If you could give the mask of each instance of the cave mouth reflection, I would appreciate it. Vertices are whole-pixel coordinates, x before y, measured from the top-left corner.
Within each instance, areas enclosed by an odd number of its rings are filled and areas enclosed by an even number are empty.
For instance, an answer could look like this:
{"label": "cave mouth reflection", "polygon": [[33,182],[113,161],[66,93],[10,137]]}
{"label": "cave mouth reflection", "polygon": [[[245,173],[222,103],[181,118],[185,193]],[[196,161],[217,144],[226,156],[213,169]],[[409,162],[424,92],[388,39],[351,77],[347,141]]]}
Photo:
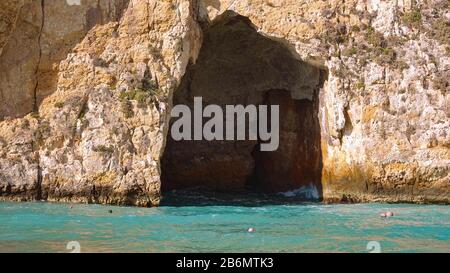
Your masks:
{"label": "cave mouth reflection", "polygon": [[307,193],[317,200],[322,198],[321,176],[322,168],[322,158],[319,116],[319,91],[326,76],[326,71],[296,58],[288,47],[281,42],[270,39],[258,33],[248,18],[234,14],[223,16],[204,30],[204,40],[197,62],[189,65],[178,89],[174,92],[173,105],[184,104],[192,109],[194,105],[194,97],[202,97],[204,104],[216,104],[225,109],[225,105],[279,105],[280,113],[279,136],[279,148],[272,152],[263,152],[258,148],[261,142],[248,140],[234,141],[174,141],[168,133],[165,150],[161,161],[162,181],[162,189],[165,193],[175,190],[197,189],[211,192],[230,193],[255,192],[274,193],[291,191],[290,194],[313,190]]}

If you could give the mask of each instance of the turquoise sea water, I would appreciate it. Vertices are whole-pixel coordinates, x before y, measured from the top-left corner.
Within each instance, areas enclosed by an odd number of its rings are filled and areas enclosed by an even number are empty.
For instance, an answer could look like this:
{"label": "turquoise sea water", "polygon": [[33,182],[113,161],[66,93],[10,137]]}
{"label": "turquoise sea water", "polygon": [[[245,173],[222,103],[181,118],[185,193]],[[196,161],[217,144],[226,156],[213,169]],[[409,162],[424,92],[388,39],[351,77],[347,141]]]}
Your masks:
{"label": "turquoise sea water", "polygon": [[[219,202],[190,204],[184,201],[184,206],[174,202],[155,208],[117,207],[97,205],[77,205],[42,203],[0,203],[0,252],[71,252],[66,249],[68,241],[80,242],[81,252],[369,252],[366,245],[371,241],[378,242],[382,252],[450,252],[450,206],[404,204],[400,205],[379,204],[325,205],[318,203],[284,203],[278,199],[274,202],[253,202],[228,204]],[[393,211],[395,216],[388,219],[380,218],[379,213],[388,210]],[[252,226],[257,231],[251,234],[246,231]]]}

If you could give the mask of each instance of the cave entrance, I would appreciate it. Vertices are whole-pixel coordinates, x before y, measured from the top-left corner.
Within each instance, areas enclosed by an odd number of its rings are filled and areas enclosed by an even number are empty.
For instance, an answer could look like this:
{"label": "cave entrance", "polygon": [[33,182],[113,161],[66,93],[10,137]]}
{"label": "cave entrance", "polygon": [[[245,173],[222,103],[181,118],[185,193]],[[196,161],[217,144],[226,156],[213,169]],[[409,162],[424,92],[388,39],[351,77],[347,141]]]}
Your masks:
{"label": "cave entrance", "polygon": [[196,64],[189,65],[180,85],[173,95],[173,105],[184,104],[193,109],[194,97],[202,97],[204,104],[229,105],[280,105],[279,149],[272,152],[260,152],[258,141],[174,141],[169,134],[162,159],[162,191],[195,188],[219,192],[255,191],[270,192],[282,192],[308,188],[315,189],[310,197],[321,198],[321,182],[322,156],[320,142],[320,128],[318,116],[319,106],[318,94],[325,77],[325,71],[300,60],[282,43],[268,38],[259,34],[248,18],[237,15],[225,16],[204,30],[204,41]]}

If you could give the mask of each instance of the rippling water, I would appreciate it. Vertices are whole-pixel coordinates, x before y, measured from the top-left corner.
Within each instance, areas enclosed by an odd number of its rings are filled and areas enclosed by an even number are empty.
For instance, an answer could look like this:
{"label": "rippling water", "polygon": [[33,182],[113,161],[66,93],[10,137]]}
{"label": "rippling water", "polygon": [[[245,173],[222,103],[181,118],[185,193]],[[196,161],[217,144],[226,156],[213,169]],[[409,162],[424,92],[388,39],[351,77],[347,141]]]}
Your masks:
{"label": "rippling water", "polygon": [[[169,202],[158,208],[115,207],[96,205],[79,205],[38,203],[0,203],[0,252],[70,252],[66,248],[68,241],[78,241],[81,246],[81,252],[369,252],[366,248],[370,241],[379,242],[382,252],[450,252],[450,207],[433,205],[399,205],[377,204],[335,205],[284,203],[280,200],[264,200],[258,203],[254,199],[250,202],[234,202],[233,204],[218,202],[199,202],[195,204],[184,201],[184,206],[177,202]],[[387,210],[393,211],[396,216],[388,219],[380,218],[379,213]],[[256,228],[256,233],[247,233],[249,227]]]}

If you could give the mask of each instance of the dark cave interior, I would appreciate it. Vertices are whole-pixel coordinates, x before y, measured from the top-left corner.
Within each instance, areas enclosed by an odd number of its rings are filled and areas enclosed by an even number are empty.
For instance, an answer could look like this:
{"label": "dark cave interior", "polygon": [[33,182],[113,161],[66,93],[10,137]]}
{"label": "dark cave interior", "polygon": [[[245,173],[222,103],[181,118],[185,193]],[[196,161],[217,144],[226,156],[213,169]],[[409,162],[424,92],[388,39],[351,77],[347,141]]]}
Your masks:
{"label": "dark cave interior", "polygon": [[162,191],[195,188],[223,192],[248,191],[273,193],[292,190],[306,186],[315,185],[321,197],[322,154],[320,138],[319,109],[319,91],[326,75],[324,70],[295,58],[291,50],[281,42],[265,37],[257,32],[248,18],[237,15],[222,18],[204,30],[204,40],[197,62],[189,65],[180,85],[174,94],[173,105],[184,104],[192,109],[194,97],[202,97],[203,104],[230,105],[279,105],[280,110],[279,137],[279,148],[272,152],[264,152],[259,150],[260,140],[251,140],[175,141],[169,134],[162,160]]}

